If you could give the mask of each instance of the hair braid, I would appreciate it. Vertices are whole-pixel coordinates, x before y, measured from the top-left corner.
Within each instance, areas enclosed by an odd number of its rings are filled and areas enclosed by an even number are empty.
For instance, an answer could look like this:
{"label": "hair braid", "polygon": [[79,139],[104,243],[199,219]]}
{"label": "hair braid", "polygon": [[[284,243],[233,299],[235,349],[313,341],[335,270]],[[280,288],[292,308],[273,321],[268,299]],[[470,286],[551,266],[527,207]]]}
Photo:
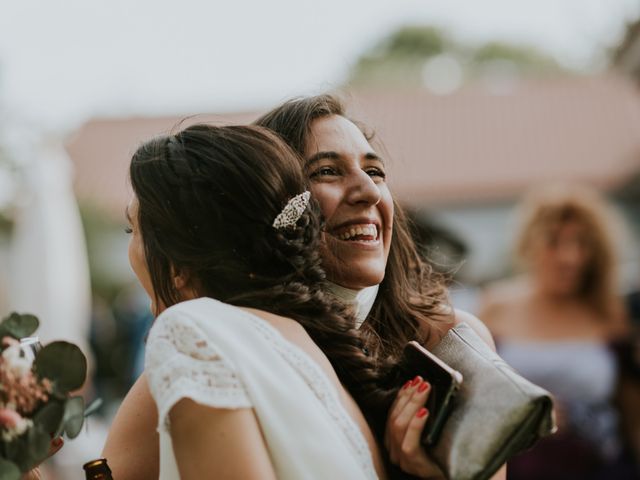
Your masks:
{"label": "hair braid", "polygon": [[280,278],[281,282],[276,286],[246,293],[229,298],[227,302],[240,306],[250,306],[264,309],[280,315],[292,318],[302,325],[312,339],[328,358],[341,382],[351,394],[360,407],[377,437],[382,440],[387,413],[398,389],[393,380],[396,365],[392,361],[365,354],[365,339],[362,332],[356,328],[355,318],[349,307],[337,302],[327,291],[325,273],[321,266],[321,258],[318,250],[322,225],[319,220],[319,207],[313,199],[293,229],[275,230],[270,242],[271,255],[290,266],[289,272]]}

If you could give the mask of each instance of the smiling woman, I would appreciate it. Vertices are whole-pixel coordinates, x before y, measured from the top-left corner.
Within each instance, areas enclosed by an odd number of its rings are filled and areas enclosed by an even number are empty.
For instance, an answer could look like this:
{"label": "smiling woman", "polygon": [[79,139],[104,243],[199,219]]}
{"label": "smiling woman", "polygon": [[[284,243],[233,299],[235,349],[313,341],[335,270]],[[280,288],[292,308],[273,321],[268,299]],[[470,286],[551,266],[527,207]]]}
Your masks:
{"label": "smiling woman", "polygon": [[[461,321],[466,322],[493,347],[491,336],[479,319],[463,312],[456,312],[449,306],[443,280],[419,254],[413,241],[403,209],[396,204],[388,188],[384,163],[371,144],[369,136],[346,116],[345,108],[337,97],[329,94],[289,101],[277,107],[256,121],[258,125],[265,126],[276,132],[298,153],[306,171],[310,189],[319,202],[326,221],[322,253],[323,265],[331,282],[330,289],[340,298],[353,304],[367,342],[366,349],[374,358],[397,361],[408,341],[417,340],[429,347],[435,346],[449,329]],[[441,473],[420,444],[420,436],[429,414],[424,407],[430,389],[427,380],[418,378],[400,393],[388,417],[384,436],[388,458],[404,472],[424,478],[441,478]],[[504,470],[493,478],[504,478]]]}
{"label": "smiling woman", "polygon": [[[291,100],[273,109],[255,122],[276,132],[298,153],[306,171],[311,191],[320,203],[326,222],[323,262],[330,281],[342,288],[337,289],[343,297],[347,295],[343,288],[353,290],[351,298],[358,298],[356,291],[376,287],[378,293],[369,308],[362,312],[360,320],[367,319],[362,328],[370,343],[368,347],[372,354],[387,357],[397,357],[408,341],[418,338],[434,345],[454,322],[453,313],[448,305],[447,292],[442,278],[421,258],[413,241],[405,213],[393,198],[386,182],[386,166],[371,144],[372,138],[347,117],[345,107],[337,97],[332,95],[321,95]],[[378,244],[370,252],[361,241],[352,243],[338,237],[351,232],[351,225],[375,225]]]}
{"label": "smiling woman", "polygon": [[314,123],[305,150],[310,155],[305,163],[305,170],[310,181],[312,190],[319,202],[326,221],[323,238],[323,265],[332,281],[347,288],[360,289],[378,284],[383,280],[390,248],[393,229],[393,200],[385,180],[386,176],[384,162],[374,151],[366,139],[354,124],[342,116],[331,116],[319,119]]}

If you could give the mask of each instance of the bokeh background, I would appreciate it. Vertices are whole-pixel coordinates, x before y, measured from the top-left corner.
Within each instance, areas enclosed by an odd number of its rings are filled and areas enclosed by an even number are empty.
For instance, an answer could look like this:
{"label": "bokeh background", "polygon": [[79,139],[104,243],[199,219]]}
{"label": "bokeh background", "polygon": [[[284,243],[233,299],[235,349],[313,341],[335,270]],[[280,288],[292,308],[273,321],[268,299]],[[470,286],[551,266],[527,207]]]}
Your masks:
{"label": "bokeh background", "polygon": [[80,464],[99,455],[107,426],[120,400],[142,369],[144,337],[150,325],[149,303],[128,267],[124,212],[130,193],[126,174],[130,155],[141,141],[176,128],[185,117],[221,123],[248,122],[279,102],[296,96],[330,91],[342,94],[351,115],[375,131],[388,159],[392,189],[411,212],[426,252],[442,270],[455,273],[452,288],[454,305],[476,311],[478,291],[485,283],[510,275],[513,208],[526,188],[553,180],[577,181],[604,193],[625,220],[626,234],[619,233],[621,295],[636,289],[640,281],[637,238],[640,224],[640,4],[634,0],[441,0],[321,1],[300,0],[172,1],[25,0],[0,4],[0,312],[29,311],[41,317],[41,339],[65,338],[80,343],[92,357],[92,381],[85,394],[106,401],[99,416],[91,420],[81,442],[70,442],[49,466],[49,478],[81,478]]}

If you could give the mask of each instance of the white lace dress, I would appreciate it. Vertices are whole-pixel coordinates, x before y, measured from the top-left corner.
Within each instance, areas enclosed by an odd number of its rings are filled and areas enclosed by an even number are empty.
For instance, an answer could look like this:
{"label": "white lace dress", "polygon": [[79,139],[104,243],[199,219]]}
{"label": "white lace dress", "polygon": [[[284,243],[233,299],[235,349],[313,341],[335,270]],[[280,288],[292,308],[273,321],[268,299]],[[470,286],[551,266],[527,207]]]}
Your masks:
{"label": "white lace dress", "polygon": [[152,327],[147,344],[145,367],[152,395],[158,407],[160,443],[160,480],[178,480],[179,476],[170,438],[169,410],[182,398],[189,398],[203,405],[219,408],[253,408],[259,421],[278,479],[377,479],[368,445],[358,427],[340,402],[337,391],[321,369],[305,352],[287,340],[270,324],[249,312],[209,298],[200,298],[175,305],[163,312]]}

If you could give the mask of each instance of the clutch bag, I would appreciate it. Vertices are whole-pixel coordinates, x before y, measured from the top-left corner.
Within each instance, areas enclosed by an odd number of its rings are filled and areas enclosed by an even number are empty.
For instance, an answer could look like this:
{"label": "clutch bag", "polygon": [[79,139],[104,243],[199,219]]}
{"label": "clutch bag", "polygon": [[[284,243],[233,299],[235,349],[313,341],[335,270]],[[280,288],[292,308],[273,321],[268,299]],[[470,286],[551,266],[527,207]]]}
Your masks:
{"label": "clutch bag", "polygon": [[533,446],[538,439],[556,431],[551,393],[525,379],[509,366],[465,323],[461,323],[446,334],[441,342],[431,352],[449,365],[463,374],[463,381],[454,399],[453,407],[436,444],[428,448],[431,455],[449,480],[487,480],[511,457]]}

